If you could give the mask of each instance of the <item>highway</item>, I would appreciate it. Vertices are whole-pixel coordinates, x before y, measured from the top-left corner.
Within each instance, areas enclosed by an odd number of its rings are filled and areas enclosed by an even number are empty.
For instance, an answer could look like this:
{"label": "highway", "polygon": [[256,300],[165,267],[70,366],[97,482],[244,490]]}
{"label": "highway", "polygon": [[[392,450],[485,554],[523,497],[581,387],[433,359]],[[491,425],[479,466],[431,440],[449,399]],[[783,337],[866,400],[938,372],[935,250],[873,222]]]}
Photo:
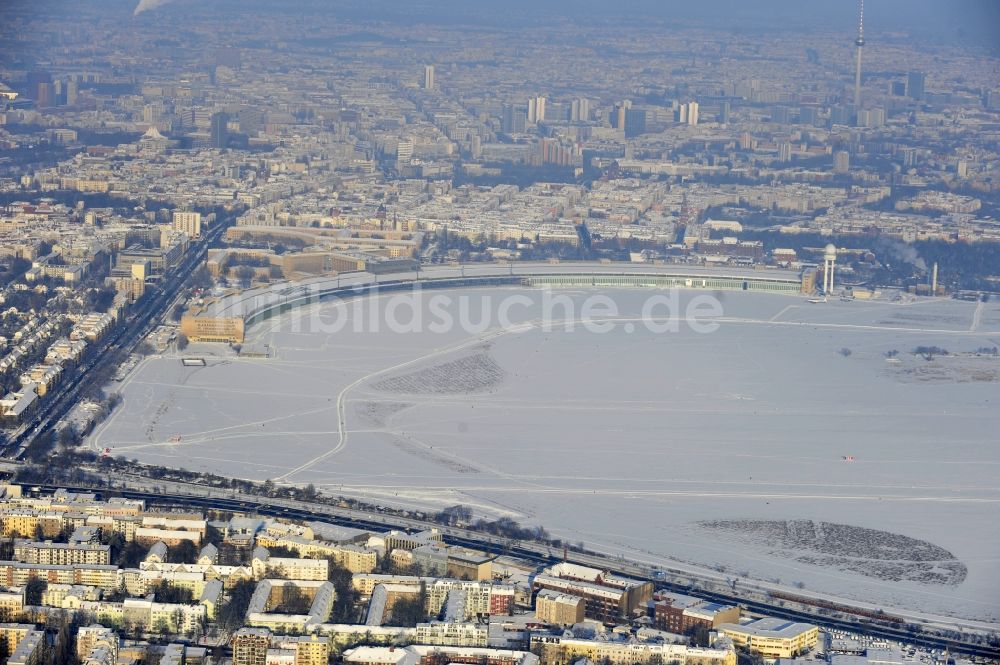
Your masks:
{"label": "highway", "polygon": [[[117,476],[105,473],[111,483],[117,478],[120,485],[137,482],[146,488],[114,487],[110,489],[87,487],[66,488],[145,500],[148,504],[189,507],[247,513],[303,521],[323,521],[343,526],[379,532],[394,529],[417,531],[432,528],[439,529],[448,543],[501,555],[510,555],[542,567],[563,560],[564,552],[541,543],[514,540],[464,528],[441,525],[435,522],[387,513],[344,508],[293,500],[232,493],[194,484],[171,481],[156,481],[136,476]],[[881,619],[857,615],[851,618],[834,616],[823,608],[789,601],[783,603],[747,588],[736,591],[714,581],[693,579],[687,571],[669,570],[596,553],[569,551],[564,554],[569,562],[605,570],[631,578],[652,581],[656,588],[685,594],[724,604],[739,604],[749,613],[812,623],[826,628],[856,633],[931,649],[947,649],[955,653],[986,658],[1000,658],[1000,646],[983,645],[967,639],[910,630],[906,624],[888,616]],[[57,486],[40,486],[49,491]]]}
{"label": "highway", "polygon": [[158,290],[139,301],[127,312],[124,324],[119,323],[105,339],[101,340],[98,347],[88,350],[84,364],[80,365],[58,387],[56,394],[39,400],[39,407],[32,420],[7,442],[0,454],[5,458],[21,459],[30,444],[51,430],[78,402],[81,395],[89,385],[88,378],[96,375],[99,370],[121,361],[156,327],[167,309],[177,296],[190,273],[205,259],[209,245],[218,239],[225,230],[225,224],[220,220],[213,226],[194,250],[188,252],[183,261],[162,277]]}

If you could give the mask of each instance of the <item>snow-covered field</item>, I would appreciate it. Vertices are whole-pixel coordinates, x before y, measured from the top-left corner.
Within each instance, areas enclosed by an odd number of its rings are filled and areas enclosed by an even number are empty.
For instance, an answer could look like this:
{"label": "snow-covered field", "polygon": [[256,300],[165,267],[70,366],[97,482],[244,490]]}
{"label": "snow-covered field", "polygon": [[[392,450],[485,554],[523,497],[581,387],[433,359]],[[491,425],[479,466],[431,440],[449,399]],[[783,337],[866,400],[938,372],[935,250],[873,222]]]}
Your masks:
{"label": "snow-covered field", "polygon": [[[124,406],[91,437],[91,445],[142,461],[280,482],[308,483],[388,503],[445,506],[464,502],[482,515],[504,514],[544,526],[560,538],[613,550],[661,554],[685,561],[885,605],[1000,622],[1000,358],[952,355],[1000,345],[1000,305],[940,300],[810,303],[799,297],[719,292],[722,312],[716,332],[654,331],[638,319],[653,290],[608,290],[618,314],[606,317],[609,331],[547,329],[539,323],[544,290],[512,289],[448,291],[455,301],[464,296],[472,322],[493,314],[484,331],[396,332],[364,326],[320,329],[346,312],[328,303],[273,319],[251,330],[248,345],[269,346],[272,358],[236,358],[217,345],[192,345],[184,355],[207,357],[208,367],[184,367],[176,356],[146,359],[123,383]],[[364,302],[372,311],[348,311],[352,323],[384,309],[390,301],[384,296]],[[927,360],[910,352],[917,346],[941,346],[952,354]],[[498,330],[496,316],[511,295],[522,299],[506,312],[514,325]],[[575,317],[593,290],[559,290],[573,300]],[[680,304],[706,293],[684,292]]]}

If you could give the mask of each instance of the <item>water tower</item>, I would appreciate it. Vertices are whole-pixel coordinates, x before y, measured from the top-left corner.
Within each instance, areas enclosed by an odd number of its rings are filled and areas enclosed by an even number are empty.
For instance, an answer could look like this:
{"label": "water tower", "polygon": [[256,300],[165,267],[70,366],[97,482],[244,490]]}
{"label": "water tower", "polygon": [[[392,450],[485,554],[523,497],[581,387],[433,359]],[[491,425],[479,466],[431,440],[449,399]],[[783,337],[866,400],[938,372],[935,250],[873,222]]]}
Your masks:
{"label": "water tower", "polygon": [[823,289],[824,296],[832,293],[834,286],[834,274],[837,255],[837,249],[833,243],[826,245],[824,252],[824,266]]}

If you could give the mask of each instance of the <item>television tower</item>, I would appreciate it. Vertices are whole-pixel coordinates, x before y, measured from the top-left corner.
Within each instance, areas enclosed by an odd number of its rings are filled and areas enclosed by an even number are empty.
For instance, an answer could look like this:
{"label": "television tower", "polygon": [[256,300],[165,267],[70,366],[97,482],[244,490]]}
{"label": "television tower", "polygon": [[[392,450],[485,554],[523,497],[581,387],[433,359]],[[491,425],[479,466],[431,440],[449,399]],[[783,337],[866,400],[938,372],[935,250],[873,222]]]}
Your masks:
{"label": "television tower", "polygon": [[862,50],[865,43],[863,32],[863,22],[864,0],[859,0],[859,14],[858,35],[855,41],[856,49],[856,67],[855,78],[854,101],[855,111],[859,110],[861,106],[861,70]]}

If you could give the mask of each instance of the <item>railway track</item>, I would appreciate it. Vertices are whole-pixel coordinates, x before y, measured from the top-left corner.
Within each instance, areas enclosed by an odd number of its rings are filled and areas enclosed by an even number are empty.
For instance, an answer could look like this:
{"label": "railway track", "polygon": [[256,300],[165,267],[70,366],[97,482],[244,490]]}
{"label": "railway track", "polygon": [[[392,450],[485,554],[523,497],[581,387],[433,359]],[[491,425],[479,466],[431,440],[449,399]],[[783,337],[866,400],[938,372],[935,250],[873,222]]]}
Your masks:
{"label": "railway track", "polygon": [[41,401],[39,410],[28,425],[5,445],[2,452],[4,457],[21,460],[30,444],[51,430],[76,404],[81,394],[89,385],[89,379],[100,369],[121,361],[149,334],[154,330],[159,321],[176,297],[189,275],[207,255],[208,246],[220,237],[226,228],[225,224],[217,224],[195,250],[167,275],[162,282],[164,286],[145,302],[140,300],[137,308],[127,314],[125,322],[117,326],[85,363],[75,370],[72,376],[60,386],[55,396]]}

